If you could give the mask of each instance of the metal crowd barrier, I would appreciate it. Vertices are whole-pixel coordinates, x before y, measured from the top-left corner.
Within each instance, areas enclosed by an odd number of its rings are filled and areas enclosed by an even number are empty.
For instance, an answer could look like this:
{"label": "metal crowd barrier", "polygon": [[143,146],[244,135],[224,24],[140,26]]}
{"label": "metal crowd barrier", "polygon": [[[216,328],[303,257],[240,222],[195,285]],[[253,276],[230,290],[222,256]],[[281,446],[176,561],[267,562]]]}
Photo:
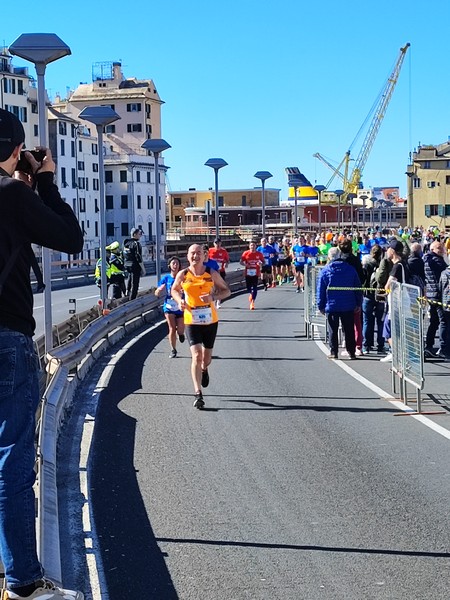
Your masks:
{"label": "metal crowd barrier", "polygon": [[[319,278],[321,269],[324,267],[320,266],[307,264],[304,271],[304,315],[306,335],[308,339],[312,339],[317,331],[320,337],[325,340],[327,335],[326,320],[325,315],[321,314],[317,306],[317,299],[316,295],[317,289],[317,282]],[[323,330],[323,334],[321,336],[321,330]]]}
{"label": "metal crowd barrier", "polygon": [[421,412],[421,391],[424,386],[424,360],[423,309],[419,299],[421,295],[420,288],[407,284],[393,283],[389,297],[391,321],[392,349],[392,388],[396,394],[396,376],[400,381],[400,397],[404,403],[408,405],[407,383],[416,389],[417,412]]}
{"label": "metal crowd barrier", "polygon": [[[67,411],[72,403],[79,385],[87,375],[97,359],[126,335],[143,325],[155,322],[162,317],[161,311],[162,299],[155,298],[153,293],[148,292],[115,308],[107,315],[89,320],[87,315],[75,319],[79,331],[74,330],[74,318],[59,326],[58,330],[66,332],[55,339],[64,339],[64,343],[53,348],[45,358],[47,382],[38,413],[37,468],[36,493],[37,499],[37,542],[39,558],[47,576],[58,584],[62,584],[57,485],[57,440]],[[228,273],[227,281],[232,293],[239,293],[245,285],[244,271]],[[43,340],[36,340],[36,346],[38,351],[43,349]],[[95,311],[87,311],[91,317],[95,316]]]}

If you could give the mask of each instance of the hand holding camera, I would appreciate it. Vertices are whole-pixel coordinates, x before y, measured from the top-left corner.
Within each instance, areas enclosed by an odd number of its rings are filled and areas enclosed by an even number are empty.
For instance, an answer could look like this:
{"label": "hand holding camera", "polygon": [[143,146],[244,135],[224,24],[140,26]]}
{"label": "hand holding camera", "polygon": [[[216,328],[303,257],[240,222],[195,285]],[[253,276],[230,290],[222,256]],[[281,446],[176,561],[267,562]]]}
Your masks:
{"label": "hand holding camera", "polygon": [[20,153],[20,157],[15,170],[28,175],[33,175],[39,172],[55,172],[55,165],[49,148],[38,147],[33,150],[22,150]]}

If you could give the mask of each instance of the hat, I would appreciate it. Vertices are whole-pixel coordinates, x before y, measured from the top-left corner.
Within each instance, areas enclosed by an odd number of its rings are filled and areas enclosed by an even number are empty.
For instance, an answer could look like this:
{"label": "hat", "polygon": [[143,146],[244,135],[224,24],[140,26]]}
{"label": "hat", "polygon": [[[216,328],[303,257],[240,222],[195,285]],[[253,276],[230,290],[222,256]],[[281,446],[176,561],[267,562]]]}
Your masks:
{"label": "hat", "polygon": [[120,245],[118,241],[115,241],[113,242],[104,249],[112,251],[119,249],[120,247]]}
{"label": "hat", "polygon": [[214,243],[218,243],[218,242],[220,243],[221,242],[221,238],[220,237],[216,237],[214,240]]}
{"label": "hat", "polygon": [[388,247],[393,249],[396,253],[400,255],[403,253],[404,247],[403,243],[400,241],[396,239],[392,239],[389,243]]}
{"label": "hat", "polygon": [[132,228],[130,232],[131,237],[133,237],[135,233],[141,233],[141,234],[143,233],[141,229],[139,228]]}
{"label": "hat", "polygon": [[25,132],[22,123],[15,115],[8,111],[0,108],[0,160],[2,161],[7,159],[12,153],[15,147],[19,145],[25,141]]}

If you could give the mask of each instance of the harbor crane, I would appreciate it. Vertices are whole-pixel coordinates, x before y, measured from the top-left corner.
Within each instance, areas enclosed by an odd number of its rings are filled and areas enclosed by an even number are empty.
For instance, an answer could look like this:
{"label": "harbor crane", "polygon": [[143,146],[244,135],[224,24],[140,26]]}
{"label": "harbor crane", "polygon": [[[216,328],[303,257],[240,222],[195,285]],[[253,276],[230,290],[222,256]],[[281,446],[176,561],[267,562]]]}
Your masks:
{"label": "harbor crane", "polygon": [[335,177],[339,177],[342,182],[342,187],[344,191],[343,200],[345,203],[349,197],[356,197],[357,191],[360,187],[362,173],[386,112],[398,79],[406,53],[411,43],[407,43],[404,47],[400,48],[400,52],[393,69],[377,99],[358,133],[359,134],[362,128],[373,113],[372,121],[356,159],[351,174],[350,172],[351,153],[349,149],[345,154],[339,165],[335,167],[324,157],[319,153],[315,153],[313,156],[318,159],[333,171],[333,175],[325,187],[328,189]]}

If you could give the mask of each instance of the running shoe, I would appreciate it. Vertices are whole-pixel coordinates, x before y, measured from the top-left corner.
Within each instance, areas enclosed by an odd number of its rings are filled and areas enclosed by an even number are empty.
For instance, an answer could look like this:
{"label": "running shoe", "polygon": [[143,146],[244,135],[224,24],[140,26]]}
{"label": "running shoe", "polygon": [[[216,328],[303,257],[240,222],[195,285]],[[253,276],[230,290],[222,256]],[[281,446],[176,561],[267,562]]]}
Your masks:
{"label": "running shoe", "polygon": [[275,288],[276,287],[276,283],[273,281],[270,287],[273,288]]}
{"label": "running shoe", "polygon": [[202,409],[205,405],[205,403],[203,399],[203,396],[201,392],[197,392],[195,395],[195,400],[193,406],[198,409]]}
{"label": "running shoe", "polygon": [[427,358],[438,358],[437,352],[433,349],[435,348],[425,348],[424,353],[424,357]]}
{"label": "running shoe", "polygon": [[359,348],[358,347],[355,351],[355,355],[357,356],[361,356],[363,355],[363,351]]}
{"label": "running shoe", "polygon": [[203,370],[202,369],[201,385],[206,388],[209,384],[209,374],[207,369]]}
{"label": "running shoe", "polygon": [[390,351],[387,355],[380,359],[380,362],[392,362],[392,354]]}
{"label": "running shoe", "polygon": [[33,600],[84,600],[84,595],[80,592],[64,589],[57,587],[54,583],[47,579],[43,579],[35,583],[37,586],[32,594],[24,597],[17,594],[12,590],[4,590],[1,597],[4,600],[28,599]]}
{"label": "running shoe", "polygon": [[330,353],[327,357],[328,359],[333,360],[338,359],[338,355],[335,353]]}
{"label": "running shoe", "polygon": [[250,304],[250,310],[255,310],[255,305],[253,301],[251,301]]}
{"label": "running shoe", "polygon": [[297,287],[296,292],[296,293],[300,293],[300,287]]}
{"label": "running shoe", "polygon": [[176,349],[172,349],[169,355],[169,358],[175,358],[177,356],[177,352]]}
{"label": "running shoe", "polygon": [[184,343],[185,339],[185,335],[183,334],[179,334],[179,337],[178,335],[180,343]]}

